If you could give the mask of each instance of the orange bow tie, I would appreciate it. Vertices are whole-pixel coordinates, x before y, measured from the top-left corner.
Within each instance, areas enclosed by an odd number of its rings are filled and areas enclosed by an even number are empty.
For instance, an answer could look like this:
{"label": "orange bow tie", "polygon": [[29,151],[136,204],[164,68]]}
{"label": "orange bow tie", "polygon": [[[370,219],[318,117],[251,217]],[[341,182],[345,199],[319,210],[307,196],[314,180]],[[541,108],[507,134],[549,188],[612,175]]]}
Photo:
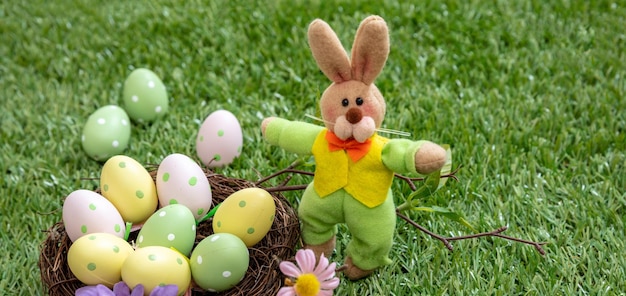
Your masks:
{"label": "orange bow tie", "polygon": [[367,139],[364,143],[361,143],[352,138],[344,141],[339,138],[332,132],[328,131],[325,137],[329,144],[329,151],[332,152],[342,150],[346,151],[349,157],[355,162],[359,160],[367,154],[371,145],[371,139]]}

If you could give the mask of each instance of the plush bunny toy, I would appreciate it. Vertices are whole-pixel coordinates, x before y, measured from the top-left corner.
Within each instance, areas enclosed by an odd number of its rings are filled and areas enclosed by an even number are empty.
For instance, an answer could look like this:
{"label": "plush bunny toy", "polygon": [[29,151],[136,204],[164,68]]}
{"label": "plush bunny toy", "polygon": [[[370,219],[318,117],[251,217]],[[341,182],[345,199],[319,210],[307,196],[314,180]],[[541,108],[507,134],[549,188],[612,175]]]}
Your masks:
{"label": "plush bunny toy", "polygon": [[302,236],[305,247],[314,250],[318,258],[322,254],[329,257],[335,248],[336,223],[345,223],[353,236],[347,247],[344,273],[349,279],[356,280],[367,276],[379,267],[392,262],[388,257],[392,244],[396,218],[392,193],[390,189],[395,172],[428,174],[442,168],[446,159],[446,151],[440,146],[428,141],[412,141],[405,139],[387,139],[375,133],[384,119],[386,106],[384,98],[373,82],[382,70],[389,53],[389,41],[387,25],[381,17],[371,16],[363,20],[356,34],[350,59],[335,33],[327,23],[318,19],[310,24],[308,32],[309,43],[314,57],[320,69],[333,82],[322,94],[320,102],[321,114],[325,127],[308,123],[272,117],[264,119],[261,125],[262,133],[268,142],[294,153],[314,156],[316,165],[314,178],[303,194],[297,211],[302,223]]}

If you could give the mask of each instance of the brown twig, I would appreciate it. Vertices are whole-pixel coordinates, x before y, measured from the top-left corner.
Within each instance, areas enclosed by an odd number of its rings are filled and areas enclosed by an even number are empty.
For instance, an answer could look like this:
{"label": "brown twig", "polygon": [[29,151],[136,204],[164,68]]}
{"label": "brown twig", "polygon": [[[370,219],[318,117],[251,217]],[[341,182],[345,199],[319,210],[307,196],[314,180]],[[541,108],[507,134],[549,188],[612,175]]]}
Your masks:
{"label": "brown twig", "polygon": [[472,239],[481,237],[492,236],[499,237],[508,240],[522,243],[534,246],[537,251],[542,255],[546,254],[545,250],[541,247],[548,242],[537,242],[525,240],[501,234],[508,229],[506,226],[501,227],[492,231],[462,236],[450,237],[444,237],[440,235],[433,233],[409,218],[409,217],[397,211],[396,214],[408,223],[434,238],[440,241],[451,251],[453,251],[453,248],[450,242],[459,240]]}
{"label": "brown twig", "polygon": [[[423,181],[426,179],[423,177],[409,177],[398,174],[394,174],[395,177],[404,181],[409,184],[410,188],[414,191],[418,189],[414,182],[419,181]],[[450,178],[458,182],[459,180],[457,176],[456,175],[462,166],[463,165],[459,165],[456,169],[447,174],[441,175],[440,178]]]}

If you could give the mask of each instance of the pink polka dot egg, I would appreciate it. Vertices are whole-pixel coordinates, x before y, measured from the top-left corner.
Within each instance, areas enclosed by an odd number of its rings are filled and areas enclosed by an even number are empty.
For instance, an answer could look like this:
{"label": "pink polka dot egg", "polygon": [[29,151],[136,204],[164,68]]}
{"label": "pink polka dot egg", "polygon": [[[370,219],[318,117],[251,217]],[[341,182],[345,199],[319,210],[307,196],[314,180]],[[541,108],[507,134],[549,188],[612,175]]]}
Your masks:
{"label": "pink polka dot egg", "polygon": [[83,236],[93,233],[108,233],[123,239],[125,232],[124,221],[114,205],[101,195],[93,191],[82,189],[74,191],[67,196],[63,203],[62,216],[66,232],[71,240],[74,241]]}
{"label": "pink polka dot egg", "polygon": [[158,198],[161,208],[173,204],[180,204],[186,206],[192,212],[195,219],[198,220],[206,215],[212,206],[212,194],[210,185],[203,170],[196,162],[186,155],[175,153],[169,155],[164,158],[157,169],[156,184]]}
{"label": "pink polka dot egg", "polygon": [[196,140],[196,147],[197,155],[206,166],[211,167],[222,167],[233,162],[234,159],[239,156],[242,150],[243,140],[243,133],[239,122],[235,116],[230,112],[226,110],[217,110],[207,116],[201,125]]}

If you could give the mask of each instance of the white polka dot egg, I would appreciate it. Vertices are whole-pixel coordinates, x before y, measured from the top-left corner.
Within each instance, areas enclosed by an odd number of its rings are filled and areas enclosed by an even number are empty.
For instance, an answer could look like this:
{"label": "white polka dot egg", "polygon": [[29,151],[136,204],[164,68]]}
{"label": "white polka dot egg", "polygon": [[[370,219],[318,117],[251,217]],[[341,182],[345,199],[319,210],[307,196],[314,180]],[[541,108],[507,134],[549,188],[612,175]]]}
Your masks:
{"label": "white polka dot egg", "polygon": [[243,140],[243,135],[241,127],[236,117],[230,112],[226,110],[218,110],[208,115],[202,123],[198,132],[196,143],[196,148],[197,154],[203,163],[209,167],[221,167],[232,163],[235,158],[239,156],[242,150]]}
{"label": "white polka dot egg", "polygon": [[197,220],[206,215],[210,209],[212,204],[212,196],[210,184],[201,167],[193,160],[187,156],[182,154],[175,153],[169,155],[163,159],[157,170],[156,185],[159,202],[162,207],[172,204],[181,204],[189,208]]}
{"label": "white polka dot egg", "polygon": [[102,167],[100,178],[100,182],[101,194],[113,204],[126,222],[130,222],[135,224],[142,223],[152,215],[156,209],[158,202],[155,183],[149,172],[138,162],[132,158],[122,155],[117,155],[108,159]]}
{"label": "white polka dot egg", "polygon": [[186,206],[178,204],[172,204],[160,209],[150,216],[139,232],[136,242],[138,247],[157,246],[161,246],[175,249],[186,256],[190,254],[194,244],[196,235],[196,225],[194,217],[190,210]]}
{"label": "white polka dot egg", "polygon": [[88,117],[87,121],[84,126],[81,137],[82,146],[87,155],[98,161],[103,161],[114,155],[122,153],[128,147],[131,131],[130,121],[128,116],[124,110],[118,106],[112,105],[108,105],[98,109]]}
{"label": "white polka dot egg", "polygon": [[244,277],[249,265],[249,252],[245,245],[238,237],[228,233],[220,233],[211,235],[203,239],[194,249],[190,258],[190,266],[193,279],[196,284],[208,291],[217,292],[228,290],[238,284]]}
{"label": "white polka dot egg", "polygon": [[163,116],[168,110],[169,106],[166,88],[160,78],[153,72],[144,68],[138,68],[131,72],[125,81],[123,88],[123,95],[124,107],[132,119],[141,122],[149,122]]}
{"label": "white polka dot egg", "polygon": [[113,285],[121,280],[121,272],[122,266],[133,250],[132,246],[123,239],[108,233],[93,233],[81,237],[72,243],[68,251],[68,265],[73,274],[83,283],[89,285],[103,284],[111,288]]}

